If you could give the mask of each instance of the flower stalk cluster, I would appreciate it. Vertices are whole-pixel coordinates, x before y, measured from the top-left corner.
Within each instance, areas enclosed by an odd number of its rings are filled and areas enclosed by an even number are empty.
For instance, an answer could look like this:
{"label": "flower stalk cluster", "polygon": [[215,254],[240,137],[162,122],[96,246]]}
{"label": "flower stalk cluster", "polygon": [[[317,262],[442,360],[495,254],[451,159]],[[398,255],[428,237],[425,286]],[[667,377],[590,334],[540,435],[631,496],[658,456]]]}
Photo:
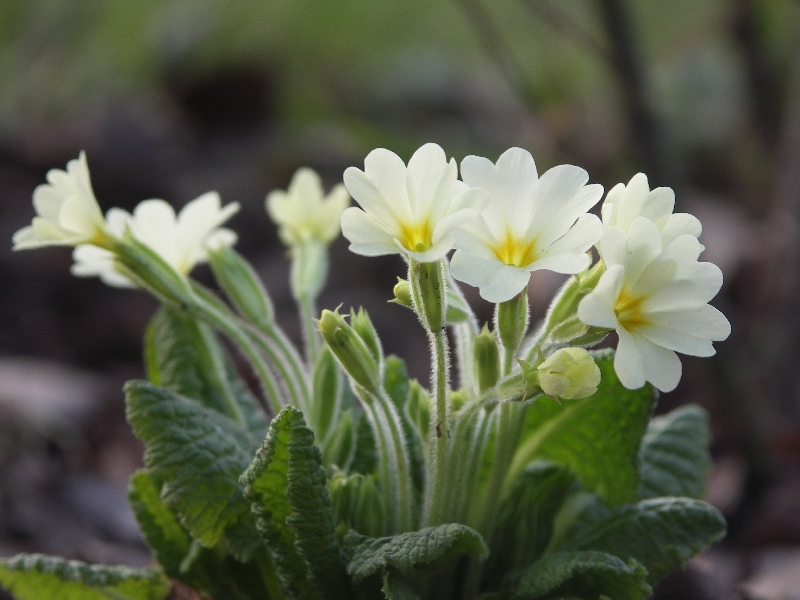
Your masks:
{"label": "flower stalk cluster", "polygon": [[[252,502],[266,544],[290,541],[286,556],[241,549],[238,530],[227,525],[199,540],[219,555],[256,563],[265,588],[278,597],[305,597],[304,584],[277,573],[288,565],[308,565],[310,581],[316,581],[311,559],[319,540],[304,538],[306,523],[272,489],[285,476],[287,500],[296,512],[313,487],[316,507],[326,511],[314,527],[330,529],[326,543],[351,551],[359,535],[400,537],[459,522],[502,556],[516,506],[535,501],[520,486],[530,479],[563,501],[578,480],[550,473],[533,458],[559,456],[547,451],[547,432],[531,435],[532,420],[596,401],[603,386],[618,395],[645,387],[643,416],[650,417],[650,389],[673,390],[682,376],[678,353],[709,357],[731,331],[727,318],[709,304],[723,283],[717,266],[701,261],[700,222],[691,215],[674,213],[675,196],[669,188],[650,189],[642,173],[607,193],[598,217],[588,212],[600,202],[604,192],[579,166],[559,165],[540,175],[530,153],[512,147],[496,161],[469,155],[459,165],[436,144],[425,144],[406,162],[388,149],[375,149],[365,158],[363,170],[351,166],[327,195],[315,171],[299,169],[286,191],[272,191],[265,206],[291,256],[291,287],[302,325],[304,352],[299,351],[276,322],[273,304],[255,270],[233,249],[237,235],[223,226],[239,209],[238,203],[224,205],[214,191],[193,200],[178,212],[161,199],[145,200],[130,213],[112,207],[104,217],[93,194],[85,155],[50,173],[33,195],[37,217],[13,237],[15,250],[55,245],[74,246],[74,275],[97,276],[111,286],[143,288],[157,298],[176,323],[190,323],[180,335],[155,329],[151,337],[177,335],[163,345],[189,344],[200,369],[192,376],[214,392],[203,401],[227,419],[215,431],[236,426],[248,437],[266,421],[253,417],[248,398],[255,394],[272,425],[261,450],[237,484]],[[330,271],[328,250],[341,231],[355,253],[367,256],[399,254],[408,268],[387,297],[415,313],[429,341],[431,366],[430,390],[408,377],[401,359],[385,355],[379,334],[364,309],[317,311],[317,300]],[[569,276],[533,332],[527,290],[531,273],[542,268]],[[493,324],[479,324],[458,282],[477,288],[481,298],[495,305]],[[237,374],[222,337],[247,360],[259,387],[251,391]],[[477,568],[464,585],[464,598],[500,588]],[[387,591],[396,577],[407,575],[388,551],[378,561]],[[190,278],[193,267],[208,261],[220,290],[211,291]],[[613,356],[589,350],[613,332],[618,340]],[[272,468],[280,445],[288,463]],[[153,382],[180,395],[185,389],[172,390],[161,375]],[[436,597],[436,587],[428,580],[428,597]],[[523,554],[540,542],[527,540]],[[529,564],[515,554],[517,567]]]}

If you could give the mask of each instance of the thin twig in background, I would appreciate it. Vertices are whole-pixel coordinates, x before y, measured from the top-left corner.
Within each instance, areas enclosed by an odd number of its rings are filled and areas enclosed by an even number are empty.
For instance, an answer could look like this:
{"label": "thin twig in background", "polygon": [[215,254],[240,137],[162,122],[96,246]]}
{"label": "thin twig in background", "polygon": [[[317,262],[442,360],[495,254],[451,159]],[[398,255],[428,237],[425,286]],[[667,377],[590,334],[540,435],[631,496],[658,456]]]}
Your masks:
{"label": "thin twig in background", "polygon": [[512,49],[507,43],[501,30],[494,22],[492,17],[479,0],[458,0],[458,4],[466,17],[478,34],[487,53],[497,66],[508,82],[529,109],[533,109],[536,103],[529,87],[525,70]]}
{"label": "thin twig in background", "polygon": [[631,133],[640,148],[649,177],[652,185],[669,185],[674,188],[681,187],[674,168],[670,161],[667,143],[658,116],[648,100],[643,68],[638,51],[634,43],[626,3],[622,0],[598,0],[598,4],[611,46],[615,74],[619,80],[631,123]]}
{"label": "thin twig in background", "polygon": [[527,0],[522,3],[533,15],[547,25],[557,33],[570,38],[578,44],[591,52],[604,61],[608,66],[613,68],[614,64],[613,56],[607,45],[603,41],[598,39],[571,15],[560,7],[553,4],[547,0]]}
{"label": "thin twig in background", "polygon": [[760,10],[751,0],[737,0],[735,4],[735,13],[733,25],[733,32],[744,59],[745,70],[752,107],[752,115],[758,132],[766,149],[773,152],[779,142],[780,132],[780,93],[764,47],[764,40],[759,28]]}

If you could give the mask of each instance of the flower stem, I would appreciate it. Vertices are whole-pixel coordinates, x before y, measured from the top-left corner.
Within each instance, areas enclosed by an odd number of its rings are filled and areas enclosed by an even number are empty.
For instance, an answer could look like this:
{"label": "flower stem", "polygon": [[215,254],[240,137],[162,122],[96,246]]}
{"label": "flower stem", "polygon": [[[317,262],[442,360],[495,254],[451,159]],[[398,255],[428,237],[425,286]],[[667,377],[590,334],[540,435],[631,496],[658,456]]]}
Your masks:
{"label": "flower stem", "polygon": [[424,521],[427,526],[443,523],[445,505],[447,500],[446,486],[449,431],[449,421],[447,395],[449,368],[446,333],[443,329],[436,332],[429,332],[432,353],[433,371],[432,375],[435,409],[431,414],[429,449],[430,457],[425,502]]}

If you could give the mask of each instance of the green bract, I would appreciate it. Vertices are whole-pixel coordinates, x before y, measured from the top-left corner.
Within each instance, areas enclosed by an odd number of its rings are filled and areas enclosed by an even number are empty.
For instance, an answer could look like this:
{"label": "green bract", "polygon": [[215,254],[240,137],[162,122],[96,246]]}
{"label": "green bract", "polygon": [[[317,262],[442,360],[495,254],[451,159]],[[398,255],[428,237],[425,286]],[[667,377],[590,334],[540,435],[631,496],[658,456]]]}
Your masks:
{"label": "green bract", "polygon": [[[273,195],[272,211],[290,248],[292,288],[301,318],[305,349],[298,351],[276,322],[273,306],[254,269],[229,245],[195,240],[212,267],[219,291],[206,290],[132,229],[117,237],[112,230],[102,242],[112,268],[162,301],[144,336],[146,380],[126,384],[127,419],[145,446],[144,467],[131,478],[130,503],[159,567],[143,570],[98,566],[33,555],[0,560],[0,583],[19,598],[161,600],[169,596],[171,578],[217,600],[494,599],[610,598],[644,600],[658,580],[725,535],[726,523],[719,512],[702,500],[710,436],[706,412],[692,405],[652,419],[655,397],[651,374],[672,340],[705,354],[723,332],[719,315],[708,307],[670,313],[648,304],[646,284],[665,295],[672,281],[698,287],[697,304],[715,290],[716,278],[703,287],[703,273],[717,273],[696,260],[697,238],[668,224],[669,194],[630,183],[631,194],[617,189],[604,214],[605,261],[588,268],[584,247],[600,235],[599,220],[579,215],[600,197],[579,168],[555,169],[538,178],[531,158],[516,150],[496,164],[471,156],[468,179],[493,189],[470,188],[436,146],[426,145],[407,166],[388,150],[370,154],[365,171],[351,170],[345,180],[362,209],[349,208],[344,228],[356,251],[366,254],[404,253],[409,272],[385,297],[416,313],[431,345],[431,389],[410,378],[402,358],[385,355],[379,334],[365,310],[317,312],[315,305],[328,271],[328,245],[338,228],[329,215],[343,210],[345,195],[323,215],[314,212],[324,193],[316,176],[303,170],[288,194]],[[561,289],[537,330],[531,332],[527,294],[519,292],[533,266],[575,273]],[[651,228],[672,244],[663,253],[653,244],[641,265],[672,277],[649,281],[646,271],[633,300],[612,286],[636,260],[633,231]],[[478,322],[451,274],[447,251],[459,243],[459,272],[491,297],[500,297],[492,329]],[[621,357],[612,350],[585,351],[612,330],[629,327],[659,350]],[[469,265],[469,250],[481,254],[483,246],[469,241],[495,223],[525,224],[526,231],[491,234],[503,253]],[[514,203],[526,188],[537,195],[536,210],[519,222]],[[643,223],[650,202],[661,202],[658,223]],[[561,232],[572,240],[550,239],[539,249],[536,236]],[[243,378],[233,356],[246,359],[250,372]],[[643,383],[636,390],[623,386],[618,375]],[[616,247],[631,250],[625,262],[613,256]],[[569,207],[556,207],[559,188]],[[309,206],[293,206],[295,195]]]}

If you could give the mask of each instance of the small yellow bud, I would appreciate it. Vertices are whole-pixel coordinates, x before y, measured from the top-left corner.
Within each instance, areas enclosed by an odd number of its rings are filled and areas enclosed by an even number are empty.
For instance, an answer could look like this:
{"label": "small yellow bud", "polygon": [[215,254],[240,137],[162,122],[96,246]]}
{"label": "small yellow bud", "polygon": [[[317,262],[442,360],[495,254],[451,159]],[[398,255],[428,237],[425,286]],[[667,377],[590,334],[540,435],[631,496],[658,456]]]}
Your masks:
{"label": "small yellow bud", "polygon": [[577,399],[589,397],[595,393],[600,382],[601,376],[600,371],[591,355],[583,348],[570,347],[558,350],[537,367],[539,384],[543,392],[548,395],[565,399]]}

